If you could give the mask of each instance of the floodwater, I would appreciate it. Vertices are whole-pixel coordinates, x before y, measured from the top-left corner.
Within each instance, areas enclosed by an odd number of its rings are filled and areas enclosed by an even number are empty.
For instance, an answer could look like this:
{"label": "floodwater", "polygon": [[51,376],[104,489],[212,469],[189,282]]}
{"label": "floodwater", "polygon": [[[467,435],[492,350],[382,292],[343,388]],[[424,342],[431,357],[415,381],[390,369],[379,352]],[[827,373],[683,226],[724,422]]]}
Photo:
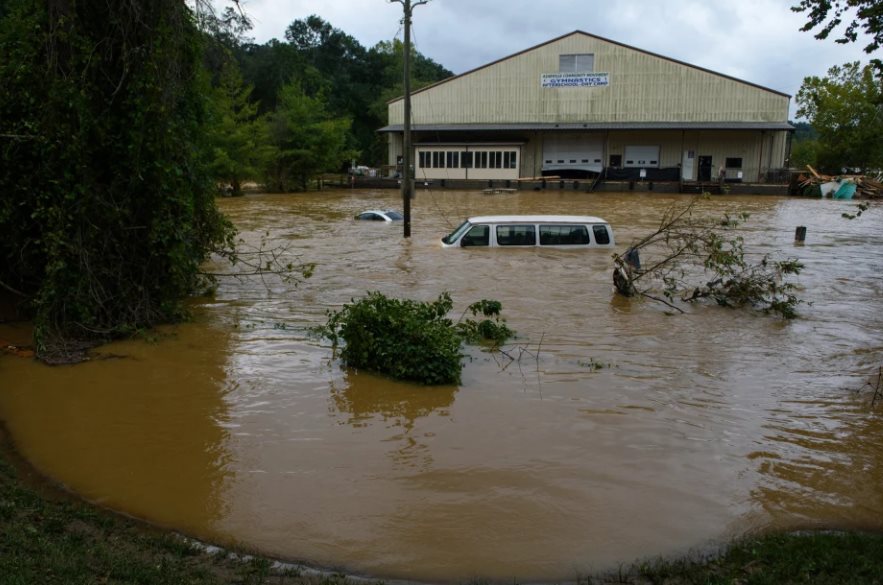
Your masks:
{"label": "floodwater", "polygon": [[[800,283],[801,318],[788,322],[758,313],[699,304],[676,316],[658,303],[619,298],[612,292],[610,252],[441,249],[437,240],[466,216],[482,213],[566,213],[600,215],[614,226],[619,251],[655,226],[666,207],[685,197],[659,194],[593,194],[554,191],[493,195],[419,190],[414,203],[413,238],[403,241],[401,224],[355,223],[351,217],[364,208],[401,208],[397,192],[345,191],[283,196],[258,195],[219,201],[249,243],[286,244],[299,261],[318,263],[314,277],[296,287],[271,278],[243,282],[224,278],[215,298],[195,301],[193,322],[163,329],[154,337],[101,347],[103,358],[72,367],[47,367],[26,359],[0,354],[0,414],[21,453],[41,471],[92,501],[208,541],[374,577],[453,582],[477,577],[524,581],[564,581],[642,558],[702,551],[750,531],[815,527],[883,530],[883,406],[871,407],[872,387],[883,353],[883,215],[877,209],[852,222],[839,217],[852,202],[768,197],[715,197],[707,204],[713,214],[747,209],[752,215],[745,232],[748,252],[794,256],[806,264]],[[470,349],[460,386],[420,387],[342,368],[326,343],[309,335],[308,328],[325,322],[325,312],[372,291],[428,301],[449,290],[459,312],[476,299],[497,298],[518,337],[503,356]],[[22,341],[25,326],[0,326],[0,338]],[[806,244],[794,245],[797,225],[808,226]]]}

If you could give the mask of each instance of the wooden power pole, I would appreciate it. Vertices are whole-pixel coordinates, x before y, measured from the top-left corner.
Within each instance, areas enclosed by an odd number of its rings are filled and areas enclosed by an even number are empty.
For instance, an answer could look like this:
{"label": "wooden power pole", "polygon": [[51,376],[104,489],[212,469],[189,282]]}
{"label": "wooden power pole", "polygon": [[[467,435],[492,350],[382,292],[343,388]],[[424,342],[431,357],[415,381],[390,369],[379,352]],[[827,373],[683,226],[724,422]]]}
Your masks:
{"label": "wooden power pole", "polygon": [[411,126],[410,73],[410,59],[411,55],[410,28],[413,9],[430,1],[428,0],[390,0],[402,4],[404,13],[403,23],[404,29],[404,64],[403,68],[404,84],[404,103],[403,158],[402,186],[404,237],[409,238],[411,234],[411,200],[413,196],[412,155]]}

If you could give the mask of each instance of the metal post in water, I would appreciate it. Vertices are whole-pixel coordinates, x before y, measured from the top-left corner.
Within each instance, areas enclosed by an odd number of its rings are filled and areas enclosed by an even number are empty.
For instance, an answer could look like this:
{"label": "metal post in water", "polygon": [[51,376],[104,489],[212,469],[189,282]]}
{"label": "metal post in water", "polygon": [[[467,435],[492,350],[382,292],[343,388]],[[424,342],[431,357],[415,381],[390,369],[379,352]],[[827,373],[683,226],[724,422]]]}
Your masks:
{"label": "metal post in water", "polygon": [[803,243],[805,240],[807,228],[804,226],[797,226],[795,233],[795,242],[799,243]]}
{"label": "metal post in water", "polygon": [[404,84],[404,105],[403,152],[402,194],[403,204],[403,238],[409,238],[411,234],[411,200],[413,196],[413,179],[411,171],[412,146],[411,139],[411,111],[410,88],[410,27],[413,8],[428,3],[430,0],[389,0],[402,4],[404,13],[403,23],[404,29],[404,64],[403,68]]}

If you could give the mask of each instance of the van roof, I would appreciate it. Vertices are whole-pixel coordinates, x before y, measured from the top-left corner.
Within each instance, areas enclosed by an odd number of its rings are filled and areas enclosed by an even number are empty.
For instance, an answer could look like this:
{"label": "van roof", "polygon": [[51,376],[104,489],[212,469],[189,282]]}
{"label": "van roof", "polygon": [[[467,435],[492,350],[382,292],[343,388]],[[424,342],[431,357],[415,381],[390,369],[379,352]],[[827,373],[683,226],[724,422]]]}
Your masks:
{"label": "van roof", "polygon": [[470,223],[517,223],[521,222],[532,223],[598,223],[607,224],[608,222],[601,218],[593,216],[559,215],[494,215],[492,216],[476,216],[467,218]]}

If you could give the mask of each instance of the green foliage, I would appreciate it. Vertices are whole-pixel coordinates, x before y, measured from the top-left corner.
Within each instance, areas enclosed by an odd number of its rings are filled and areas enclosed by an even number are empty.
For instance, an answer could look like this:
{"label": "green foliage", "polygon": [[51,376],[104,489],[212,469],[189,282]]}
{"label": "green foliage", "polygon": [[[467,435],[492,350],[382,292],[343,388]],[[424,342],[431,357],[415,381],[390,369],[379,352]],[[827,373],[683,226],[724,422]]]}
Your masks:
{"label": "green foliage", "polygon": [[[695,197],[689,204],[681,208],[674,206],[667,211],[655,232],[636,242],[629,250],[649,252],[651,261],[643,261],[641,270],[628,262],[628,253],[614,256],[615,265],[614,280],[618,291],[626,296],[639,295],[658,300],[677,309],[676,302],[692,302],[709,299],[724,307],[752,307],[787,318],[795,318],[797,306],[803,302],[795,294],[796,286],[785,278],[799,274],[804,266],[795,259],[776,260],[765,254],[759,262],[751,263],[745,259],[744,241],[737,228],[749,218],[747,213],[719,218],[697,217],[694,213],[701,199]],[[652,295],[657,283],[662,285],[663,300]]]}
{"label": "green foliage", "polygon": [[806,77],[797,95],[798,115],[807,118],[818,133],[817,163],[822,169],[832,173],[841,173],[841,168],[878,169],[883,168],[883,114],[883,75],[869,65],[862,67],[857,61],[846,65],[831,67],[826,78]]}
{"label": "green foliage", "polygon": [[470,305],[466,310],[474,316],[483,316],[481,320],[477,321],[473,319],[461,320],[456,326],[461,337],[468,343],[488,343],[497,348],[515,334],[501,318],[502,305],[499,301],[483,299]]}
{"label": "green foliage", "polygon": [[448,315],[453,305],[451,298],[446,292],[433,302],[391,299],[378,292],[371,292],[364,298],[346,305],[339,311],[330,314],[323,333],[331,339],[336,350],[341,339],[345,344],[340,353],[342,361],[350,367],[366,369],[404,380],[411,380],[430,385],[459,383],[461,371],[461,339]]}
{"label": "green foliage", "polygon": [[[297,85],[310,97],[322,96],[328,115],[333,118],[343,118],[352,121],[346,132],[346,149],[360,154],[368,164],[383,164],[387,155],[386,142],[375,131],[387,123],[387,101],[401,95],[403,55],[400,41],[382,42],[368,51],[358,41],[316,15],[292,22],[286,32],[286,42],[273,40],[263,45],[243,43],[234,50],[244,78],[254,89],[252,98],[260,104],[260,113],[276,111],[278,96],[285,85]],[[412,60],[413,87],[418,87],[452,76],[451,72],[415,51]]]}
{"label": "green foliage", "polygon": [[314,97],[307,96],[298,84],[289,84],[283,88],[279,95],[277,111],[269,117],[271,141],[276,150],[268,170],[267,184],[270,189],[283,192],[291,190],[296,186],[306,191],[309,180],[321,173],[337,170],[342,162],[352,158],[354,153],[347,149],[347,134],[351,121],[334,117],[328,113],[324,98],[321,94]]}
{"label": "green foliage", "polygon": [[[832,32],[846,22],[846,26],[837,42],[843,44],[857,42],[859,29],[869,36],[870,41],[864,48],[865,53],[873,55],[883,44],[883,9],[879,0],[800,0],[799,4],[791,8],[793,12],[808,13],[808,20],[801,30],[807,32],[821,25],[821,30],[814,36],[821,40],[827,39]],[[876,67],[883,68],[883,63],[876,59]]]}
{"label": "green foliage", "polygon": [[52,13],[38,0],[13,0],[7,3],[8,13],[0,23],[0,136],[0,280],[27,299],[35,317],[38,347],[44,352],[56,340],[104,338],[184,315],[181,300],[200,285],[199,266],[213,248],[231,243],[232,228],[214,206],[214,188],[204,158],[207,84],[201,68],[201,43],[188,8],[178,0],[156,0],[147,11],[136,3],[111,4],[94,0],[52,3]]}
{"label": "green foliage", "polygon": [[241,195],[241,183],[246,180],[257,180],[262,178],[264,170],[276,154],[275,150],[270,144],[269,128],[265,118],[257,115],[258,105],[249,101],[251,87],[245,86],[235,62],[229,61],[223,67],[220,73],[218,86],[212,89],[211,98],[212,121],[208,134],[211,151],[211,168],[216,181],[229,184],[233,195]]}
{"label": "green foliage", "polygon": [[462,342],[489,342],[497,346],[514,334],[500,319],[502,305],[496,300],[483,300],[472,304],[466,311],[485,317],[480,321],[469,320],[455,324],[448,317],[453,305],[450,295],[444,292],[433,302],[391,299],[378,292],[369,292],[365,298],[347,304],[339,311],[327,313],[329,317],[325,326],[318,328],[318,334],[330,338],[335,350],[344,342],[340,355],[343,362],[350,367],[374,371],[398,379],[415,381],[429,385],[459,383],[461,374]]}

